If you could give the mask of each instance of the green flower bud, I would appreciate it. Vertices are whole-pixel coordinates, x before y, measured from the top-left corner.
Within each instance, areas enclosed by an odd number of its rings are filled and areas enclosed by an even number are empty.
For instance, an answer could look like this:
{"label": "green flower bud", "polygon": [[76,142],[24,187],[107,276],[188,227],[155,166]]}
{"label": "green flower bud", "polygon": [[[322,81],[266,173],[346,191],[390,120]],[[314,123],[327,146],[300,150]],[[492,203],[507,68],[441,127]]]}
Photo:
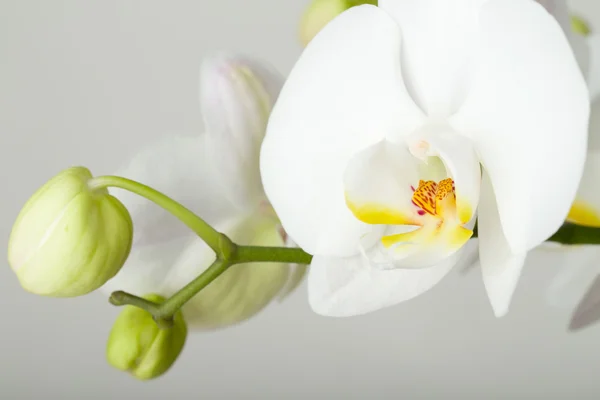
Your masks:
{"label": "green flower bud", "polygon": [[313,0],[302,18],[300,28],[300,40],[305,47],[322,28],[341,13],[354,6],[366,4],[377,5],[377,0]]}
{"label": "green flower bud", "polygon": [[586,21],[579,17],[575,16],[571,16],[571,27],[573,31],[574,32],[583,36],[588,36],[591,32],[591,30],[589,26],[586,22]]}
{"label": "green flower bud", "polygon": [[86,294],[100,287],[118,272],[128,257],[133,237],[133,225],[128,211],[116,198],[108,194],[106,189],[90,189],[88,184],[92,177],[90,171],[83,167],[74,167],[63,171],[45,184],[30,198],[20,212],[12,229],[8,247],[8,261],[24,289],[35,294],[56,297],[72,297]]}
{"label": "green flower bud", "polygon": [[[110,333],[107,345],[106,356],[109,364],[120,370],[129,372],[137,379],[146,380],[155,378],[165,373],[173,364],[183,349],[187,334],[187,326],[180,311],[175,314],[173,327],[166,329],[160,329],[148,312],[137,307],[131,306],[126,306],[115,322]],[[143,297],[148,300],[161,303],[165,300],[160,296],[152,294]]]}

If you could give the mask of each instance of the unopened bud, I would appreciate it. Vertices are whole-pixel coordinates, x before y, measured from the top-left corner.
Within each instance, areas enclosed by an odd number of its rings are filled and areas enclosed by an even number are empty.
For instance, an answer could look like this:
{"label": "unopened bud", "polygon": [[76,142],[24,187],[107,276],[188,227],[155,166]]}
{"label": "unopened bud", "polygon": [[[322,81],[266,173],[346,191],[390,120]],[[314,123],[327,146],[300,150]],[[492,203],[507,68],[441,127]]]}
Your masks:
{"label": "unopened bud", "polygon": [[591,30],[589,26],[586,22],[586,21],[579,17],[575,16],[571,16],[571,27],[574,32],[583,36],[588,36],[591,32]]}
{"label": "unopened bud", "polygon": [[377,0],[313,0],[303,16],[300,28],[300,40],[305,47],[323,27],[340,14],[352,7],[365,4],[377,5]]}
{"label": "unopened bud", "polygon": [[[187,326],[180,311],[174,317],[173,326],[166,329],[160,329],[155,322],[151,314],[140,308],[133,306],[125,306],[112,327],[107,344],[106,355],[108,363],[119,370],[128,372],[136,378],[142,380],[147,380],[155,378],[165,373],[174,363],[183,349],[187,334]],[[165,300],[160,296],[152,294],[143,297],[157,303],[161,303]]]}
{"label": "unopened bud", "polygon": [[35,294],[56,297],[72,297],[86,294],[100,287],[118,272],[126,260],[130,251],[133,233],[132,221],[126,208],[105,189],[90,189],[88,183],[92,178],[90,171],[83,167],[74,167],[63,171],[45,184],[30,198],[20,212],[12,229],[8,247],[8,261],[24,289]]}

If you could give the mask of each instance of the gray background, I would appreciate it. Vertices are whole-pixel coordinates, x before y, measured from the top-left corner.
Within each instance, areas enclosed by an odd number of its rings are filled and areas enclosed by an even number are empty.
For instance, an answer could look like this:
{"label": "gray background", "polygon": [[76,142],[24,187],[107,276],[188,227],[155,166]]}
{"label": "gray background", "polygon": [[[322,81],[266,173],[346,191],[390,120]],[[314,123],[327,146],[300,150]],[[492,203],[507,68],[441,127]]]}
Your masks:
{"label": "gray background", "polygon": [[[104,360],[105,339],[117,312],[100,293],[74,299],[43,299],[24,292],[6,263],[0,269],[1,317],[0,364],[0,398],[93,398],[318,399],[349,398],[462,399],[566,399],[600,398],[600,325],[575,335],[565,333],[569,311],[545,307],[543,289],[556,269],[548,259],[531,257],[508,317],[494,319],[477,270],[464,277],[457,271],[431,292],[408,303],[365,316],[348,319],[330,319],[314,315],[307,306],[305,285],[285,304],[275,304],[246,324],[220,332],[193,334],[175,368],[158,380],[143,384],[109,367]],[[60,169],[77,164],[87,165],[96,174],[108,173],[134,153],[140,143],[170,132],[194,132],[202,129],[197,100],[198,65],[203,55],[222,49],[244,51],[271,61],[280,71],[287,73],[301,50],[296,36],[298,19],[308,0],[80,1],[0,0],[0,179],[4,187],[0,211],[0,231],[5,244],[18,210],[34,190]],[[571,3],[600,26],[600,1],[582,0]]]}

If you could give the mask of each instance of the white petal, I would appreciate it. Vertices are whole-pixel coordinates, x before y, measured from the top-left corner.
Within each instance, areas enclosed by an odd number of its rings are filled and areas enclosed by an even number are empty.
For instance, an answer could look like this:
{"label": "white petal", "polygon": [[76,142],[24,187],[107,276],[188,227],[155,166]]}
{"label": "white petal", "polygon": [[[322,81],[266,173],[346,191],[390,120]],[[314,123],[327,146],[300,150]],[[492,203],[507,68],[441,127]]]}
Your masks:
{"label": "white petal", "polygon": [[571,20],[571,16],[569,12],[569,7],[566,0],[535,0],[539,3],[555,18],[560,25],[565,35],[568,39],[575,56],[584,76],[587,77],[589,68],[589,51],[587,42],[587,38],[573,31]]}
{"label": "white petal", "polygon": [[[590,68],[591,57],[590,50],[588,42],[588,38],[572,33],[569,37],[569,41],[575,57],[582,73],[586,80],[589,80]],[[589,88],[589,82],[588,85]]]}
{"label": "white petal", "polygon": [[432,117],[446,117],[457,109],[464,98],[471,74],[470,63],[473,53],[475,35],[477,31],[477,16],[480,5],[488,0],[379,0],[379,6],[390,13],[399,23],[403,36],[402,62],[409,90],[420,106]]}
{"label": "white petal", "polygon": [[[118,170],[116,174],[145,184],[167,195],[185,206],[212,224],[230,216],[235,210],[222,194],[220,186],[211,172],[209,162],[203,155],[206,150],[206,136],[202,135],[191,137],[173,135],[165,137],[147,146],[124,167]],[[155,244],[189,234],[189,229],[180,221],[148,200],[138,195],[119,189],[111,189],[115,196],[120,199],[130,212],[134,225],[134,244]]]}
{"label": "white petal", "polygon": [[418,214],[419,207],[412,203],[412,197],[420,177],[417,165],[417,160],[409,152],[405,145],[394,144],[386,140],[384,140],[354,155],[349,162],[344,174],[344,182],[346,203],[355,216],[361,221],[372,224],[397,225],[417,225],[419,220],[424,218]]}
{"label": "white petal", "polygon": [[[264,264],[244,264],[233,266],[214,281],[186,304],[183,309],[188,325],[195,329],[211,329],[220,328],[246,320],[262,310],[281,290],[288,280],[289,270],[288,265],[279,263],[266,263]],[[116,290],[123,290],[138,295],[154,293],[169,297],[197,277],[211,265],[215,258],[214,254],[205,243],[193,234],[159,245],[134,246],[130,257],[120,272],[101,289],[106,295]],[[278,223],[271,218],[256,215],[249,217],[237,217],[215,226],[220,231],[226,234],[237,243],[250,245],[269,246],[282,246],[283,241],[277,229]]]}
{"label": "white petal", "polygon": [[494,312],[497,317],[503,317],[508,311],[511,299],[516,287],[525,261],[526,253],[515,254],[511,250],[502,229],[495,200],[495,195],[488,176],[485,173],[482,182],[481,195],[478,216],[479,262],[481,267],[484,284]]}
{"label": "white petal", "polygon": [[268,118],[283,83],[283,77],[269,66],[252,59],[241,56],[223,54],[205,60],[202,65],[200,76],[200,105],[207,132],[211,152],[205,154],[213,174],[217,177],[225,195],[235,205],[241,209],[251,210],[257,206],[264,198],[259,168],[259,156],[260,148],[266,129]]}
{"label": "white petal", "polygon": [[309,303],[314,311],[320,315],[336,317],[345,317],[365,314],[409,300],[427,291],[437,284],[452,268],[460,257],[460,251],[447,259],[439,265],[422,269],[404,269],[382,270],[367,265],[363,257],[338,258],[323,256],[315,256],[309,269],[308,284]]}
{"label": "white petal", "polygon": [[562,31],[556,21],[536,3],[519,0],[490,0],[482,9],[480,17],[480,34],[478,63],[468,96],[454,121],[454,127],[460,132],[471,136],[485,168],[489,173],[496,195],[502,226],[510,247],[514,253],[523,253],[543,242],[561,226],[573,200],[582,174],[586,151],[589,102],[584,80]]}
{"label": "white petal", "polygon": [[596,276],[589,286],[588,289],[572,315],[569,327],[569,332],[578,331],[596,324],[600,321],[600,276]]}
{"label": "white petal", "polygon": [[122,290],[140,296],[152,293],[166,295],[164,282],[170,273],[180,268],[177,264],[180,255],[186,252],[188,248],[198,242],[202,247],[198,254],[197,265],[208,266],[214,257],[211,250],[190,230],[172,238],[155,244],[148,244],[138,243],[133,245],[129,256],[125,264],[121,269],[118,274],[101,287],[101,292],[108,295],[115,291]]}
{"label": "white petal", "polygon": [[[250,263],[234,265],[187,303],[183,309],[188,324],[197,329],[215,329],[241,322],[253,316],[269,304],[287,284],[290,270],[288,264],[278,263]],[[235,243],[260,246],[283,246],[284,242],[278,231],[278,220],[258,215],[233,219],[217,228],[227,234]],[[215,258],[213,254],[208,261],[205,257],[206,251],[205,243],[196,241],[177,259],[177,268],[172,270],[165,281],[165,293],[170,296],[193,280],[209,266]]]}
{"label": "white petal", "polygon": [[535,0],[540,4],[557,20],[564,32],[568,37],[572,32],[570,15],[569,14],[569,9],[566,0]]}
{"label": "white petal", "polygon": [[579,187],[576,198],[567,217],[567,221],[580,225],[600,228],[600,151],[593,151],[588,154],[586,161],[584,174]]}
{"label": "white petal", "polygon": [[456,267],[459,269],[461,275],[466,275],[480,267],[479,254],[479,243],[476,237],[468,242],[465,246],[465,252],[461,259]]}
{"label": "white petal", "polygon": [[594,100],[591,105],[591,111],[589,127],[588,146],[588,154],[596,152],[600,152],[600,99]]}
{"label": "white petal", "polygon": [[549,304],[555,307],[571,310],[577,305],[595,278],[600,275],[600,264],[598,261],[600,257],[600,249],[596,246],[569,246],[551,247],[543,245],[537,248],[536,252],[542,251],[549,254],[552,258],[552,263],[559,266],[559,271],[553,279],[547,290],[546,297]]}
{"label": "white petal", "polygon": [[591,101],[599,101],[600,93],[600,35],[596,34],[592,34],[591,36],[586,37],[586,40],[589,52],[589,60],[588,83]]}
{"label": "white petal", "polygon": [[372,227],[357,220],[346,206],[344,197],[343,174],[350,158],[359,151],[381,140],[388,135],[395,136],[413,130],[421,121],[421,114],[410,98],[403,85],[400,67],[400,33],[395,22],[379,8],[365,5],[352,8],[332,21],[311,41],[290,74],[272,113],[261,154],[261,173],[266,193],[287,232],[299,246],[311,253],[345,256],[356,254],[360,236],[371,231]]}

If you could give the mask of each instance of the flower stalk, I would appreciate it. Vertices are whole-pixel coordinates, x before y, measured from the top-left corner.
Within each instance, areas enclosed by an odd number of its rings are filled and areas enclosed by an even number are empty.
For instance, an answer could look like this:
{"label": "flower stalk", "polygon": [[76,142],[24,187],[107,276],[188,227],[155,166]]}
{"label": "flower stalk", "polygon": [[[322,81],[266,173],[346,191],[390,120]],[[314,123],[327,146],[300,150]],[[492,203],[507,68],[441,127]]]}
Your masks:
{"label": "flower stalk", "polygon": [[[175,216],[196,233],[216,253],[216,259],[210,267],[184,287],[160,304],[151,301],[124,291],[114,291],[109,298],[110,303],[116,306],[131,305],[142,309],[150,313],[159,327],[165,329],[172,327],[175,315],[181,308],[185,304],[233,265],[254,262],[275,262],[301,264],[309,265],[313,256],[298,248],[251,246],[236,245],[225,235],[217,231],[197,215],[173,199],[150,187],[132,180],[116,176],[102,176],[93,179],[88,185],[93,189],[114,187],[130,191],[143,197],[153,202]],[[592,228],[566,223],[548,240],[566,245],[600,244],[600,228]],[[474,227],[472,239],[477,237],[477,226]]]}

